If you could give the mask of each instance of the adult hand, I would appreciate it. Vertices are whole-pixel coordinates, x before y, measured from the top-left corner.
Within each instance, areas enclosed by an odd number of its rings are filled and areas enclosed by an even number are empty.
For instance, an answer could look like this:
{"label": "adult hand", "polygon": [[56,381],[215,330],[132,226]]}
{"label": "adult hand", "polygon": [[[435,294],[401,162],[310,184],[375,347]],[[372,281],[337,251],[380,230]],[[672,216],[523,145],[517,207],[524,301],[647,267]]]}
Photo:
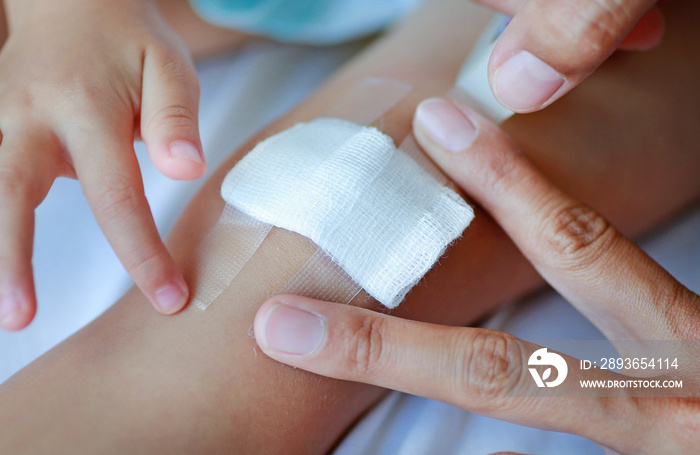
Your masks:
{"label": "adult hand", "polygon": [[[528,358],[540,348],[504,333],[477,328],[447,327],[405,320],[351,306],[321,302],[297,296],[284,295],[271,298],[258,311],[254,325],[257,342],[268,356],[287,364],[327,376],[373,384],[447,402],[475,412],[531,426],[576,433],[625,454],[662,453],[695,453],[700,442],[700,434],[695,430],[700,412],[697,400],[681,398],[636,398],[624,393],[615,399],[598,395],[551,400],[541,396],[544,389],[538,389],[528,373]],[[443,170],[495,218],[543,277],[612,339],[652,340],[695,339],[700,335],[700,298],[682,285],[592,209],[565,194],[539,173],[510,139],[495,126],[471,110],[440,98],[422,102],[414,120],[414,134],[424,149]],[[569,361],[569,377],[556,392],[575,394],[579,379],[627,379],[617,373],[576,369],[577,362]]]}
{"label": "adult hand", "polygon": [[175,33],[163,21],[153,0],[74,0],[57,2],[50,0],[5,0],[11,33],[0,53],[0,126],[2,142],[0,149],[0,326],[8,330],[21,329],[31,321],[36,310],[31,261],[35,207],[39,205],[58,176],[78,178],[98,222],[124,266],[144,293],[162,314],[176,313],[187,303],[189,291],[186,282],[158,234],[144,192],[139,168],[133,148],[134,137],[141,136],[156,167],[168,177],[187,180],[201,177],[206,169],[199,137],[197,121],[199,89],[196,73],[186,50]]}
{"label": "adult hand", "polygon": [[555,101],[584,80],[618,48],[641,50],[651,49],[659,43],[664,31],[664,19],[654,0],[476,0],[481,3],[499,10],[513,17],[494,49],[489,65],[489,80],[495,96],[505,107],[520,113],[536,111]]}

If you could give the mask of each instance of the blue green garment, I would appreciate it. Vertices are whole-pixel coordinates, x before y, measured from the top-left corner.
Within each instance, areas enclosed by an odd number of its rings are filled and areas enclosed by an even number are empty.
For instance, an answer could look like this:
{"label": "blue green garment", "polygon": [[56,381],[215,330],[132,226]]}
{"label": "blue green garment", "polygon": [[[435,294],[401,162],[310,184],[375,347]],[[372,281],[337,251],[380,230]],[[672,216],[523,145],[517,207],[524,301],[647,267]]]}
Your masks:
{"label": "blue green garment", "polygon": [[281,41],[316,44],[334,44],[368,35],[378,31],[415,7],[422,0],[189,0],[195,11],[206,20],[216,25],[266,36]]}

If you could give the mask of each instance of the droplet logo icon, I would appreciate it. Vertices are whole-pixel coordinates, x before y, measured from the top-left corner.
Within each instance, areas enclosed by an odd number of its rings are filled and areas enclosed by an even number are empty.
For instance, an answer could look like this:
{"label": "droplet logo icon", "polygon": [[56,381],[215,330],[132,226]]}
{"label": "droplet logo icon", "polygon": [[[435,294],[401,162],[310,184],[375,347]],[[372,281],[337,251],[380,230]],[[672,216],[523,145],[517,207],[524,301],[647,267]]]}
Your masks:
{"label": "droplet logo icon", "polygon": [[[529,368],[530,373],[538,387],[555,387],[561,384],[565,379],[568,373],[568,367],[564,358],[558,354],[553,352],[548,352],[546,348],[541,348],[534,352],[530,357],[528,361],[528,366],[549,366],[540,377],[539,373],[536,368]],[[552,374],[552,368],[556,369],[557,373],[555,380],[547,381]]]}

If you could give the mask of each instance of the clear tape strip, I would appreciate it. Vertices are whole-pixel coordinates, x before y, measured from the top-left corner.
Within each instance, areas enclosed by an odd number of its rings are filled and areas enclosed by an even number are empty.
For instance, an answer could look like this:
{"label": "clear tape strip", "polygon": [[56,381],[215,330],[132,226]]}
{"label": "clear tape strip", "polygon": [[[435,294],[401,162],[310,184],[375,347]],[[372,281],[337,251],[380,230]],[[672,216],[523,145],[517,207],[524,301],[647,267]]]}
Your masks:
{"label": "clear tape strip", "polygon": [[341,303],[350,303],[359,293],[362,289],[322,248],[316,247],[316,251],[288,282],[280,289],[279,294],[290,294],[301,295],[320,300]]}
{"label": "clear tape strip", "polygon": [[[192,284],[192,305],[203,310],[213,303],[232,282],[236,276],[257,250],[273,227],[244,214],[227,204],[219,220],[195,251],[192,260],[192,270],[197,270],[197,276]],[[332,301],[349,303],[362,289],[321,249],[317,247],[316,251],[282,289],[280,293],[297,294]],[[384,78],[368,78],[361,82],[328,111],[327,115],[366,125],[371,124],[401,101],[413,89],[410,85]]]}
{"label": "clear tape strip", "polygon": [[380,78],[368,78],[359,83],[357,87],[344,96],[341,100],[329,109],[323,116],[341,119],[361,125],[370,125],[402,100],[412,89],[410,85],[396,81]]}
{"label": "clear tape strip", "polygon": [[491,54],[501,34],[511,19],[507,16],[497,13],[487,26],[481,37],[462,66],[452,89],[448,92],[447,96],[469,106],[496,124],[500,124],[513,115],[513,112],[501,105],[494,96],[488,80],[488,65]]}
{"label": "clear tape strip", "polygon": [[255,252],[271,230],[272,226],[261,222],[249,216],[227,204],[224,209],[220,218],[216,224],[196,249],[193,255],[193,270],[198,270],[198,278],[192,283],[193,305],[202,310],[211,304],[230,284],[246,263]]}

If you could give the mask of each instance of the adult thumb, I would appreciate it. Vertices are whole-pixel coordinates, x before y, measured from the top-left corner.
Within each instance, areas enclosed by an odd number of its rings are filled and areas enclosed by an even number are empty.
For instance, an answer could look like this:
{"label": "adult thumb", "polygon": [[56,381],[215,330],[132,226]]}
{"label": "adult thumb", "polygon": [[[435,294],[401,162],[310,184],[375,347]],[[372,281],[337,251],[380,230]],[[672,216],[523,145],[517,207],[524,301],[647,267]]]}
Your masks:
{"label": "adult thumb", "polygon": [[629,48],[649,48],[660,41],[664,28],[663,16],[652,0],[530,0],[521,7],[502,35],[492,54],[489,66],[490,84],[495,96],[501,104],[513,111],[523,113],[536,111],[552,103],[584,80],[622,44]]}

